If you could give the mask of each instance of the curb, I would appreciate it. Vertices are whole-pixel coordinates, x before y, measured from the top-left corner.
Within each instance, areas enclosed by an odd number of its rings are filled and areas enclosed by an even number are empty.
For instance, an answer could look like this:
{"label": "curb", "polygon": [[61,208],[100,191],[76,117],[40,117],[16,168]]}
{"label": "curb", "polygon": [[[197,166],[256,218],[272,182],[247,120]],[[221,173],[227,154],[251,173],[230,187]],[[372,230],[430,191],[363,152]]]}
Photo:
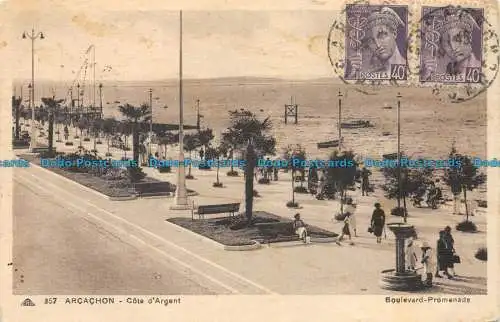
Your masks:
{"label": "curb", "polygon": [[322,238],[318,237],[311,237],[311,242],[314,243],[336,243],[337,241],[337,237],[326,237]]}
{"label": "curb", "polygon": [[218,242],[209,238],[194,232],[181,226],[175,224],[170,222],[165,218],[165,222],[180,230],[189,234],[204,242],[210,243],[220,249],[228,251],[243,251],[256,250],[261,248],[262,246],[258,241],[252,240],[253,244],[249,245],[231,246],[225,245]]}
{"label": "curb", "polygon": [[[76,185],[85,190],[93,193],[99,196],[108,200],[114,201],[118,201],[131,200],[138,198],[136,196],[116,197],[114,197],[108,196],[95,190],[85,186],[79,183],[67,178],[63,176],[46,169],[32,162],[29,162],[31,167],[32,166],[41,169],[53,175],[63,179]],[[21,159],[20,157],[16,156],[17,159]]]}
{"label": "curb", "polygon": [[196,237],[201,241],[210,243],[217,247],[217,248],[224,249],[225,245],[222,244],[216,241],[202,235],[196,233],[179,225],[170,222],[166,219],[165,218],[165,222],[170,225],[171,225],[175,228],[179,229],[181,231],[186,232]]}
{"label": "curb", "polygon": [[252,243],[254,243],[250,245],[246,245],[232,246],[224,245],[224,250],[229,251],[248,251],[260,249],[262,246],[258,241],[254,240],[252,240]]}

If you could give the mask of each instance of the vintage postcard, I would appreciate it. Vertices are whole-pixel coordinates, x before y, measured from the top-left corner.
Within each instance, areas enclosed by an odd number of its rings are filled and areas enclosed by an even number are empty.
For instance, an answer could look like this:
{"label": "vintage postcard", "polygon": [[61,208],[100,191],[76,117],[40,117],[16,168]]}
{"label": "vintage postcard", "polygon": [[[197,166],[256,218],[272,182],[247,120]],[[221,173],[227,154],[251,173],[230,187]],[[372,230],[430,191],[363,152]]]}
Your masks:
{"label": "vintage postcard", "polygon": [[[183,8],[160,4],[90,3],[69,5],[65,2],[29,8],[24,4],[6,3],[0,32],[1,78],[1,215],[1,321],[282,321],[493,321],[498,318],[498,208],[499,126],[497,66],[488,63],[498,59],[496,7],[455,6],[382,1],[370,3],[251,4],[237,5],[182,4]],[[422,13],[421,40],[412,30],[420,29],[416,13]],[[409,81],[436,82],[435,87],[414,85]],[[406,62],[410,58],[422,61],[421,70]],[[409,44],[419,44],[421,58],[409,48]]]}
{"label": "vintage postcard", "polygon": [[423,6],[422,12],[420,81],[425,82],[458,83],[480,83],[482,71],[483,39],[483,8],[477,8],[431,7]]}
{"label": "vintage postcard", "polygon": [[407,58],[408,16],[408,6],[376,5],[347,5],[346,12],[345,52],[346,58],[345,79],[368,80],[405,80],[407,76]]}

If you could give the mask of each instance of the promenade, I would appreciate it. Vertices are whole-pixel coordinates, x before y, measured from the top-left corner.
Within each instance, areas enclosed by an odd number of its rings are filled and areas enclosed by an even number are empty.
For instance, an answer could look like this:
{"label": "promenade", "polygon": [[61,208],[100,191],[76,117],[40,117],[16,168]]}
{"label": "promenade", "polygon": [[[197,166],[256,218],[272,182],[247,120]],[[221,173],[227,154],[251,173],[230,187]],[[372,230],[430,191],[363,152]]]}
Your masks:
{"label": "promenade", "polygon": [[[222,294],[395,294],[378,287],[380,271],[395,267],[394,235],[389,230],[382,244],[376,244],[375,239],[367,230],[375,201],[381,202],[387,215],[387,222],[401,222],[402,218],[390,216],[390,210],[395,202],[383,199],[379,188],[374,195],[363,197],[359,191],[349,193],[358,204],[357,217],[358,238],[353,238],[354,246],[344,241],[341,246],[334,243],[304,245],[297,242],[271,244],[255,251],[239,252],[225,251],[204,238],[169,223],[165,219],[175,217],[191,217],[190,211],[175,211],[168,209],[174,200],[170,197],[121,201],[111,201],[37,166],[26,169],[15,169],[15,189],[44,190],[38,198],[55,202],[67,211],[66,216],[70,216],[72,207],[79,207],[82,215],[98,229],[109,230],[131,245],[140,245],[148,249],[145,253],[149,254],[158,267],[169,268],[174,261],[179,268],[174,270],[194,283],[180,287],[181,293]],[[454,294],[486,294],[486,263],[473,258],[475,251],[486,244],[486,213],[478,213],[470,219],[477,225],[479,232],[474,234],[463,233],[453,230],[457,251],[463,262],[456,267],[458,277],[454,280],[436,279],[434,288],[422,292]],[[200,195],[190,198],[197,204],[210,204],[224,202],[244,202],[244,182],[242,177],[226,177],[227,168],[220,168],[220,179],[226,188],[212,188],[216,169],[203,171],[193,168],[194,180],[187,180],[187,187],[196,191]],[[434,245],[439,231],[447,225],[454,227],[464,217],[452,215],[450,206],[443,206],[436,210],[409,208],[408,223],[414,225],[421,240],[425,240]],[[285,203],[291,199],[291,174],[280,173],[280,180],[269,185],[254,185],[262,197],[254,199],[254,209],[270,212],[280,216],[291,218],[298,211],[286,208]],[[296,199],[303,208],[298,210],[305,222],[337,233],[341,232],[341,224],[331,220],[340,207],[337,201],[316,200],[310,194],[295,194]],[[160,173],[152,168],[143,168],[148,175],[154,178],[175,183],[176,179],[175,167],[171,173]],[[15,198],[14,203],[14,216],[20,212],[34,213],[37,209],[27,207]],[[79,143],[79,139],[72,139],[75,145],[67,147],[62,143],[55,143],[57,151],[67,152],[75,150]],[[116,293],[117,283],[104,284],[102,294]],[[94,251],[97,260],[106,260],[107,254],[98,247]],[[141,261],[118,260],[119,265],[141,266]],[[111,147],[112,159],[121,159],[123,152]],[[104,139],[103,144],[96,147],[103,157],[107,150]],[[90,292],[83,284],[80,292],[71,288],[74,293]],[[93,148],[92,141],[82,143],[89,150]],[[175,159],[176,149],[170,149],[169,155]],[[50,207],[45,206],[45,215],[50,216]],[[153,287],[150,292],[161,292],[161,288]],[[49,234],[51,227],[46,225],[44,234]],[[54,257],[55,262],[49,264],[56,266],[58,258]],[[39,138],[40,143],[46,144],[44,138]],[[126,256],[127,251],[116,250]],[[133,151],[127,151],[127,156],[131,156]],[[15,234],[15,239],[25,237]],[[88,234],[89,240],[93,239],[92,234]],[[39,276],[48,276],[41,271]],[[47,243],[51,242],[46,239],[40,242]]]}

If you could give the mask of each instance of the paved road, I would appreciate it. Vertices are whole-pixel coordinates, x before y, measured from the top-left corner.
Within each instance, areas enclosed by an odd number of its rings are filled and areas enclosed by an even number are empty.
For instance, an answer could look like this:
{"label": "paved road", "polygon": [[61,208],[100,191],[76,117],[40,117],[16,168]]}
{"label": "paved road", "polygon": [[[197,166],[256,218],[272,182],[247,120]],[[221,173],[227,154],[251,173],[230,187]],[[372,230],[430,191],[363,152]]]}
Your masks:
{"label": "paved road", "polygon": [[14,275],[13,286],[14,294],[200,294],[216,294],[216,290],[210,289],[193,280],[177,263],[163,260],[159,261],[152,252],[139,243],[109,229],[103,224],[86,216],[85,212],[73,208],[62,198],[52,197],[53,193],[46,187],[33,185],[22,169],[16,170],[13,195],[13,263]]}

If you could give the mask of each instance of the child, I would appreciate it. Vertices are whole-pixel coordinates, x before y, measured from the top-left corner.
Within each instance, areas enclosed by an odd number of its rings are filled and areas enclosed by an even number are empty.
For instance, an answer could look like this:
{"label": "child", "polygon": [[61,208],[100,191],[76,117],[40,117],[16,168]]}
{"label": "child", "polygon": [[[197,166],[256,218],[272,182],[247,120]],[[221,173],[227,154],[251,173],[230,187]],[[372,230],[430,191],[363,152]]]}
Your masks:
{"label": "child", "polygon": [[300,215],[299,213],[296,213],[294,217],[295,219],[293,222],[293,227],[295,231],[295,232],[304,243],[307,243],[307,231],[305,223],[301,220]]}
{"label": "child", "polygon": [[426,278],[425,285],[428,287],[432,287],[432,281],[433,273],[435,269],[434,255],[431,248],[428,243],[424,241],[421,246],[422,254],[422,258],[421,262],[424,266],[424,273],[426,274]]}

